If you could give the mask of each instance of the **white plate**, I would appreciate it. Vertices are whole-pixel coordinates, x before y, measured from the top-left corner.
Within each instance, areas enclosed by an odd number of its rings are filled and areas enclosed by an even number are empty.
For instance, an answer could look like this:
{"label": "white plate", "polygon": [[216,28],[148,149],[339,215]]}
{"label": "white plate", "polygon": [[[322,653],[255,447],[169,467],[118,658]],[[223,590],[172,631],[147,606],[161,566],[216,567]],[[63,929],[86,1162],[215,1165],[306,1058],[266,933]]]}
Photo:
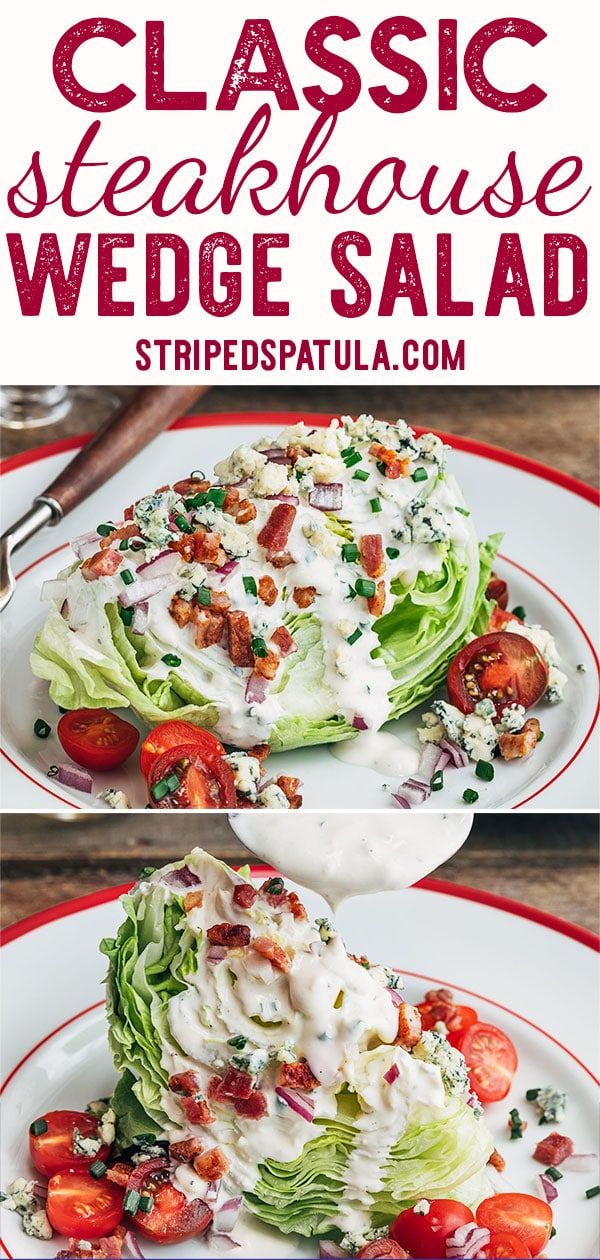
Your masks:
{"label": "white plate", "polygon": [[[463,807],[462,792],[468,786],[479,790],[478,808],[491,809],[528,806],[596,808],[599,804],[596,739],[591,739],[598,712],[600,666],[593,645],[596,635],[597,514],[593,490],[565,476],[491,447],[451,437],[451,463],[471,508],[480,538],[504,528],[505,536],[496,570],[509,581],[511,606],[524,605],[529,619],[553,631],[570,678],[563,703],[538,709],[546,737],[531,759],[509,763],[496,762],[496,776],[490,785],[474,778],[473,767],[447,773],[445,790],[431,797],[429,807]],[[278,430],[294,417],[274,414],[248,417],[219,415],[186,418],[160,437],[54,530],[35,537],[15,559],[19,580],[16,593],[2,617],[2,787],[4,808],[44,808],[56,800],[71,807],[91,808],[97,800],[47,781],[46,770],[65,757],[55,736],[41,742],[33,733],[34,720],[42,715],[55,729],[57,710],[48,697],[46,684],[31,677],[27,656],[46,612],[38,597],[42,582],[53,577],[69,558],[68,541],[101,520],[115,516],[135,496],[159,482],[176,480],[195,465],[209,469],[236,445]],[[384,808],[392,803],[381,774],[335,760],[326,746],[280,754],[269,761],[269,773],[297,774],[303,780],[305,808]],[[3,482],[2,527],[12,522],[71,458],[75,443],[69,440],[10,461]],[[145,788],[134,756],[128,767],[94,779],[95,793],[108,786],[121,786],[137,808],[146,805]],[[409,741],[416,742],[416,714],[410,714],[389,726]]]}
{"label": "white plate", "polygon": [[[402,968],[408,999],[419,1000],[431,985],[452,987],[463,1003],[475,1006],[481,1019],[497,1024],[511,1036],[519,1053],[519,1066],[509,1098],[485,1109],[495,1143],[507,1160],[506,1177],[518,1191],[535,1194],[535,1175],[543,1169],[531,1157],[536,1142],[548,1132],[537,1127],[532,1107],[524,1099],[526,1089],[552,1083],[565,1090],[569,1099],[565,1122],[558,1127],[574,1140],[578,1152],[596,1151],[597,1084],[589,1065],[598,1062],[597,974],[596,939],[591,933],[514,902],[430,879],[423,888],[362,898],[344,907],[338,921],[349,949]],[[114,888],[45,911],[7,931],[2,956],[3,1002],[3,1044],[2,1162],[4,1183],[28,1171],[27,1130],[32,1118],[53,1107],[83,1107],[91,1098],[108,1095],[115,1077],[105,1039],[101,986],[106,961],[98,952],[97,941],[114,933],[121,916]],[[557,1236],[547,1249],[548,1260],[586,1260],[597,1255],[597,1204],[585,1199],[585,1190],[595,1182],[595,1174],[565,1173],[554,1208]],[[26,1239],[14,1214],[1,1212],[4,1254],[17,1260],[36,1260],[56,1254],[56,1245]],[[283,1238],[261,1229],[252,1247],[236,1251],[238,1257],[315,1256],[317,1250],[304,1240]],[[508,1110],[515,1105],[530,1124],[521,1142],[508,1142]],[[181,1259],[211,1255],[197,1240],[177,1248]],[[323,913],[324,904],[317,896],[302,894],[310,914]],[[164,1256],[164,1250],[144,1242],[143,1250],[148,1257]]]}

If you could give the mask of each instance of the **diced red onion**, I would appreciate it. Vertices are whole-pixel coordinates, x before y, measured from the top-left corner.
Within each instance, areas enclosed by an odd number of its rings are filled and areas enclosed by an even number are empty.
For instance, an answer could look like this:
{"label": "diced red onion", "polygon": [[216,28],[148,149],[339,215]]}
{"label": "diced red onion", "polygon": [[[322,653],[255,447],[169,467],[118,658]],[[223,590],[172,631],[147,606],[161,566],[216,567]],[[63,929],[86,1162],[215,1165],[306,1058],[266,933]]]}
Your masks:
{"label": "diced red onion", "polygon": [[56,776],[57,780],[64,786],[73,789],[88,793],[92,793],[93,781],[90,772],[87,770],[71,764],[63,763],[58,765],[58,772]]}
{"label": "diced red onion", "polygon": [[458,1227],[454,1234],[446,1239],[446,1256],[464,1260],[471,1260],[480,1255],[482,1249],[490,1243],[490,1230],[484,1227],[478,1226],[475,1221]]}
{"label": "diced red onion", "polygon": [[149,616],[149,608],[148,601],[142,600],[134,606],[134,613],[131,625],[131,629],[134,634],[143,635],[147,628]]}
{"label": "diced red onion", "polygon": [[352,724],[353,728],[359,731],[365,731],[368,729],[368,725],[364,718],[361,715],[355,714],[352,720]]}
{"label": "diced red onion", "polygon": [[399,787],[396,792],[392,793],[392,799],[402,808],[410,808],[420,806],[431,794],[430,784],[416,777],[411,777],[404,781]]}
{"label": "diced red onion", "polygon": [[394,1084],[400,1074],[399,1069],[395,1062],[384,1075],[384,1080],[390,1085]]}
{"label": "diced red onion", "polygon": [[227,949],[225,946],[215,945],[210,945],[206,953],[206,960],[208,963],[215,964],[223,960],[227,954]]}
{"label": "diced red onion", "polygon": [[268,501],[277,501],[299,505],[299,500],[298,496],[292,494],[281,492],[281,493],[265,496]]}
{"label": "diced red onion", "polygon": [[132,607],[141,602],[145,602],[159,593],[172,583],[174,575],[165,575],[137,580],[127,586],[119,593],[119,603],[126,608]]}
{"label": "diced red onion", "polygon": [[449,754],[444,752],[438,744],[428,743],[424,745],[420,758],[418,770],[420,775],[428,782],[440,767],[440,762],[442,758],[446,758],[445,765],[450,758]]}
{"label": "diced red onion", "polygon": [[209,1182],[204,1197],[207,1203],[216,1201],[218,1197],[221,1183],[220,1180]]}
{"label": "diced red onion", "polygon": [[37,1200],[42,1203],[46,1202],[48,1195],[48,1188],[46,1184],[36,1181],[33,1185],[33,1192]]}
{"label": "diced red onion", "polygon": [[321,1240],[319,1244],[319,1256],[320,1260],[337,1260],[342,1257],[347,1257],[348,1253],[338,1246],[335,1242],[327,1240]]}
{"label": "diced red onion", "polygon": [[469,761],[467,753],[454,741],[444,737],[440,742],[439,747],[448,753],[454,767],[459,768],[467,766]]}
{"label": "diced red onion", "polygon": [[231,559],[222,566],[217,571],[220,577],[221,582],[225,581],[236,571],[239,566],[239,562],[235,559]]}
{"label": "diced red onion", "polygon": [[198,875],[185,865],[170,871],[162,876],[161,882],[175,889],[188,889],[192,887],[196,887],[202,883]]}
{"label": "diced red onion", "polygon": [[56,600],[65,600],[67,593],[67,583],[65,579],[52,579],[44,582],[41,589],[40,599],[44,602]]}
{"label": "diced red onion", "polygon": [[86,558],[98,549],[100,537],[96,530],[82,535],[71,541],[71,548],[78,559],[82,560]]}
{"label": "diced red onion", "polygon": [[552,1179],[545,1174],[540,1174],[536,1179],[536,1186],[538,1190],[539,1197],[544,1198],[547,1203],[551,1204],[554,1200],[558,1198],[558,1190],[556,1185]]}
{"label": "diced red onion", "polygon": [[405,999],[402,995],[398,990],[394,988],[390,988],[389,990],[390,997],[394,1005],[398,1007],[405,1004]]}
{"label": "diced red onion", "polygon": [[276,1095],[294,1112],[311,1124],[313,1120],[315,1105],[312,1099],[301,1094],[295,1090],[280,1086],[277,1086],[275,1090]]}
{"label": "diced red onion", "polygon": [[266,457],[267,461],[271,463],[290,465],[293,463],[292,456],[287,453],[287,451],[281,448],[270,448],[259,453],[263,454]]}
{"label": "diced red onion", "polygon": [[595,1171],[598,1166],[599,1160],[598,1154],[594,1153],[575,1153],[562,1161],[561,1166],[564,1170],[571,1172],[584,1172],[586,1173]]}
{"label": "diced red onion", "polygon": [[310,506],[325,511],[337,511],[342,508],[343,500],[343,487],[342,483],[317,483],[309,493],[308,499]]}
{"label": "diced red onion", "polygon": [[268,687],[268,680],[254,670],[247,679],[245,690],[245,700],[249,703],[262,703],[266,698]]}
{"label": "diced red onion", "polygon": [[125,1235],[124,1242],[128,1249],[131,1255],[136,1260],[144,1260],[144,1255],[139,1246],[136,1236],[133,1231],[129,1230]]}
{"label": "diced red onion", "polygon": [[230,1251],[238,1248],[241,1244],[229,1235],[208,1233],[207,1238],[208,1245],[210,1250],[215,1251],[218,1247],[219,1255],[224,1251]]}
{"label": "diced red onion", "polygon": [[172,573],[179,563],[180,558],[178,552],[170,549],[166,549],[153,558],[140,564],[137,568],[138,573],[144,573],[146,577],[156,577]]}
{"label": "diced red onion", "polygon": [[391,794],[395,807],[405,809],[411,809],[413,805],[412,801],[408,799],[409,798],[399,791]]}
{"label": "diced red onion", "polygon": [[212,1228],[213,1233],[219,1235],[227,1235],[231,1233],[237,1223],[240,1213],[242,1205],[242,1196],[237,1196],[226,1201],[219,1207],[215,1213]]}

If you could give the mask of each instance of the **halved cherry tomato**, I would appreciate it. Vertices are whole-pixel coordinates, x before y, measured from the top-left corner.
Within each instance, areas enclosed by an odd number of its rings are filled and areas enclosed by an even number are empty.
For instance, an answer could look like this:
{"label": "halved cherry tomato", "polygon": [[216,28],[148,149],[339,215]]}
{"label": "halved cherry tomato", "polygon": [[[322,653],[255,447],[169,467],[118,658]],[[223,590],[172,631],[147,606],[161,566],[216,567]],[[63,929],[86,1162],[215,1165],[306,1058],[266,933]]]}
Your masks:
{"label": "halved cherry tomato", "polygon": [[29,1130],[29,1146],[31,1159],[38,1172],[47,1177],[67,1169],[84,1171],[97,1159],[105,1161],[109,1151],[108,1146],[103,1145],[96,1154],[90,1156],[75,1154],[73,1145],[75,1127],[84,1138],[98,1138],[99,1121],[91,1114],[65,1110],[47,1112],[40,1120],[44,1121],[47,1127],[44,1132],[36,1135]]}
{"label": "halved cherry tomato", "polygon": [[86,1240],[92,1240],[112,1233],[122,1219],[124,1190],[104,1178],[95,1181],[88,1172],[64,1171],[53,1175],[48,1184],[47,1214],[51,1224],[60,1234]]}
{"label": "halved cherry tomato", "polygon": [[136,727],[104,708],[95,709],[83,708],[65,713],[60,719],[57,726],[57,734],[63,749],[74,762],[92,770],[111,770],[123,764],[131,755],[137,746],[139,735]]}
{"label": "halved cherry tomato", "polygon": [[[150,769],[148,782],[150,804],[155,808],[184,809],[192,808],[205,809],[228,808],[236,805],[237,798],[232,770],[223,757],[206,760],[196,744],[184,744],[167,750],[155,760]],[[159,790],[170,779],[178,779],[179,787],[173,786],[157,798]]]}
{"label": "halved cherry tomato", "polygon": [[[443,1020],[449,1033],[458,1034],[478,1019],[477,1012],[471,1007],[459,1005],[453,1005]],[[434,1014],[438,1003],[424,1002],[417,1006],[421,1016],[423,1030],[427,1031],[432,1029],[439,1020],[439,1015]]]}
{"label": "halved cherry tomato", "polygon": [[486,591],[486,597],[490,600],[494,600],[501,610],[506,610],[508,603],[508,587],[506,581],[498,577],[496,573],[492,572]]}
{"label": "halved cherry tomato", "polygon": [[461,1226],[473,1222],[475,1218],[469,1208],[459,1202],[448,1199],[438,1199],[429,1201],[429,1211],[425,1214],[418,1213],[412,1208],[400,1213],[391,1226],[389,1231],[392,1238],[408,1251],[411,1257],[428,1260],[437,1260],[446,1256],[446,1239]]}
{"label": "halved cherry tomato", "polygon": [[483,1248],[480,1254],[488,1260],[508,1260],[514,1258],[521,1260],[530,1260],[531,1252],[525,1242],[513,1233],[499,1232],[501,1233],[493,1233],[487,1246]]}
{"label": "halved cherry tomato", "polygon": [[160,1244],[177,1243],[184,1239],[200,1236],[205,1233],[212,1220],[213,1213],[201,1199],[190,1200],[170,1182],[156,1185],[150,1182],[147,1188],[153,1199],[153,1206],[149,1212],[138,1212],[133,1219],[137,1229],[147,1237]]}
{"label": "halved cherry tomato", "polygon": [[526,1194],[512,1193],[501,1193],[484,1200],[477,1209],[477,1223],[488,1228],[494,1233],[513,1235],[524,1243],[533,1257],[537,1257],[545,1248],[549,1240],[553,1222],[553,1215],[549,1206],[544,1200]]}
{"label": "halved cherry tomato", "polygon": [[517,1053],[513,1044],[507,1035],[493,1025],[477,1022],[467,1027],[461,1034],[453,1038],[453,1044],[464,1056],[469,1070],[471,1085],[482,1103],[488,1103],[501,1100],[508,1094],[518,1063]]}
{"label": "halved cherry tomato", "polygon": [[548,686],[548,668],[538,649],[524,635],[510,632],[496,632],[479,637],[463,647],[451,663],[447,682],[450,701],[464,713],[472,712],[480,699],[489,698],[494,702],[497,715],[514,703],[528,709],[540,699]]}
{"label": "halved cherry tomato", "polygon": [[144,739],[140,752],[140,767],[143,775],[147,779],[151,767],[155,759],[171,748],[185,744],[197,744],[207,761],[224,755],[224,747],[215,736],[187,721],[173,719],[158,724]]}
{"label": "halved cherry tomato", "polygon": [[515,621],[524,624],[521,618],[517,617],[512,613],[504,610],[497,605],[495,605],[489,619],[487,633],[505,630],[510,623]]}

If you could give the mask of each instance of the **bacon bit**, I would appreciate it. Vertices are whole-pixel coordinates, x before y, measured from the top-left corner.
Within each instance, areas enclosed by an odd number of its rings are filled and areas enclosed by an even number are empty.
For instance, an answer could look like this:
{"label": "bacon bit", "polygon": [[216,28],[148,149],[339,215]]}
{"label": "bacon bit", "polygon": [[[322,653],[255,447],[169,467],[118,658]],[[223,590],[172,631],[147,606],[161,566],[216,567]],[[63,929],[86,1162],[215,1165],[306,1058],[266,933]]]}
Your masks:
{"label": "bacon bit", "polygon": [[303,1059],[289,1064],[282,1064],[280,1069],[279,1078],[279,1084],[282,1086],[311,1092],[318,1087],[319,1082],[312,1072],[306,1060]]}
{"label": "bacon bit", "polygon": [[[295,919],[306,920],[308,917],[307,913],[297,893],[293,891],[288,894],[290,906],[290,911]],[[301,803],[302,798],[293,797],[293,801],[299,799]],[[292,803],[291,808],[297,808]]]}
{"label": "bacon bit", "polygon": [[111,546],[112,542],[139,535],[139,527],[135,524],[128,524],[117,528],[108,535],[102,538],[100,542],[100,548],[104,550]]}
{"label": "bacon bit", "polygon": [[236,886],[233,891],[233,903],[244,909],[248,909],[253,906],[258,896],[258,892],[250,883],[243,883]]}
{"label": "bacon bit", "polygon": [[379,578],[385,571],[385,564],[382,535],[378,534],[368,534],[362,536],[359,541],[359,548],[362,567],[370,578]]}
{"label": "bacon bit", "polygon": [[194,1157],[200,1154],[203,1150],[203,1146],[198,1137],[192,1137],[185,1140],[169,1144],[169,1156],[178,1162],[183,1163],[191,1162]]}
{"label": "bacon bit", "polygon": [[246,524],[256,518],[257,510],[255,506],[250,500],[246,498],[240,503],[235,515],[235,519],[238,524]]}
{"label": "bacon bit", "polygon": [[488,1163],[500,1173],[502,1173],[506,1166],[506,1162],[503,1156],[502,1156],[495,1148],[489,1158]]}
{"label": "bacon bit", "polygon": [[202,649],[221,642],[225,629],[225,617],[222,613],[214,612],[209,608],[194,605],[193,612],[195,643],[197,648]]}
{"label": "bacon bit", "polygon": [[112,576],[118,569],[122,559],[121,553],[108,549],[110,550],[101,550],[95,553],[84,561],[81,567],[81,573],[83,578],[89,582],[96,580],[104,576]]}
{"label": "bacon bit", "polygon": [[296,509],[295,505],[278,502],[271,512],[265,524],[259,532],[257,536],[258,543],[271,553],[280,553],[286,546],[292,526],[296,516]]}
{"label": "bacon bit", "polygon": [[234,1104],[236,1112],[241,1116],[248,1119],[254,1119],[258,1120],[268,1113],[268,1109],[265,1094],[259,1090],[255,1090],[247,1100],[241,1099],[236,1100]]}
{"label": "bacon bit", "polygon": [[216,1075],[209,1080],[207,1091],[208,1098],[212,1101],[219,1103],[226,1103],[229,1101],[222,1095],[222,1078]]}
{"label": "bacon bit", "polygon": [[269,557],[271,565],[277,569],[282,569],[289,566],[291,564],[295,562],[290,552],[286,550],[278,554],[272,555]]}
{"label": "bacon bit", "polygon": [[254,663],[254,657],[251,644],[252,638],[252,632],[250,622],[246,613],[239,611],[230,611],[226,615],[229,649],[229,654],[234,665],[242,667],[252,667]]}
{"label": "bacon bit", "polygon": [[408,1260],[409,1254],[394,1240],[388,1237],[384,1237],[369,1242],[357,1253],[357,1257],[363,1260],[375,1260],[375,1258],[387,1258],[387,1260]]}
{"label": "bacon bit", "polygon": [[249,1098],[253,1090],[253,1079],[250,1074],[229,1066],[221,1083],[221,1095],[228,1098],[237,1099],[245,1099]]}
{"label": "bacon bit", "polygon": [[425,1003],[433,1003],[440,1002],[452,1007],[455,1005],[453,992],[447,988],[439,988],[441,989],[431,990],[426,992],[424,999]]}
{"label": "bacon bit", "polygon": [[250,944],[250,928],[245,925],[238,925],[226,923],[219,923],[210,927],[207,932],[207,939],[210,944],[222,945],[229,949],[245,947]]}
{"label": "bacon bit", "polygon": [[368,970],[371,966],[370,961],[367,956],[363,954],[359,956],[354,954],[349,954],[348,957],[358,965]]}
{"label": "bacon bit", "polygon": [[268,652],[267,656],[263,657],[258,656],[254,658],[254,668],[256,672],[268,680],[272,680],[276,674],[280,664],[280,658],[275,652]]}
{"label": "bacon bit", "polygon": [[514,734],[507,733],[499,735],[498,741],[501,755],[506,760],[528,757],[536,748],[541,732],[540,724],[537,718],[530,718],[525,723],[521,731]]}
{"label": "bacon bit", "polygon": [[186,1117],[190,1124],[205,1125],[209,1125],[215,1122],[215,1117],[207,1103],[203,1098],[199,1097],[194,1098],[183,1096],[179,1100]]}
{"label": "bacon bit", "polygon": [[69,1237],[67,1250],[56,1253],[57,1260],[120,1260],[126,1231],[123,1226],[119,1226],[112,1234],[91,1242]]}
{"label": "bacon bit", "polygon": [[134,507],[136,505],[130,505],[124,510],[123,517],[124,521],[130,521],[133,519]]}
{"label": "bacon bit", "polygon": [[312,605],[314,601],[317,592],[314,586],[296,587],[293,591],[293,598],[298,607],[304,609]]}
{"label": "bacon bit", "polygon": [[168,1083],[169,1090],[174,1093],[189,1096],[194,1096],[200,1093],[201,1087],[199,1077],[192,1071],[190,1070],[183,1073],[173,1075],[169,1078]]}
{"label": "bacon bit", "polygon": [[377,582],[375,595],[369,598],[367,602],[369,612],[373,617],[380,617],[384,610],[386,597],[385,586],[385,582],[381,580]]}
{"label": "bacon bit", "polygon": [[289,895],[287,890],[284,885],[279,893],[270,891],[270,886],[273,881],[273,876],[264,881],[259,890],[260,895],[274,908],[283,908],[288,899]]}
{"label": "bacon bit", "polygon": [[226,490],[225,498],[223,503],[222,510],[225,514],[234,515],[240,500],[240,490],[234,486],[229,486]]}
{"label": "bacon bit", "polygon": [[125,1163],[117,1162],[107,1169],[106,1176],[108,1180],[119,1186],[126,1186],[133,1171],[133,1165]]}
{"label": "bacon bit", "polygon": [[210,611],[225,612],[229,610],[231,606],[231,600],[226,591],[220,591],[211,589],[211,596]]}
{"label": "bacon bit", "polygon": [[[299,787],[301,786],[301,780],[295,777],[281,775],[275,781],[282,791],[291,805],[292,801],[297,797]],[[292,893],[287,895],[291,897]]]}
{"label": "bacon bit", "polygon": [[202,907],[203,903],[204,895],[203,891],[197,890],[186,894],[183,900],[183,904],[185,912],[188,913],[193,909]]}
{"label": "bacon bit", "polygon": [[274,581],[271,576],[265,575],[258,580],[258,595],[262,602],[271,607],[276,601],[278,594],[278,589]]}
{"label": "bacon bit", "polygon": [[398,1008],[398,1031],[395,1043],[408,1050],[415,1046],[421,1038],[422,1032],[422,1025],[420,1013],[415,1006],[405,1003]]}
{"label": "bacon bit", "polygon": [[405,457],[401,458],[398,456],[398,452],[390,448],[386,448],[381,444],[373,443],[370,448],[369,453],[375,457],[378,462],[386,465],[385,476],[390,479],[396,479],[401,476],[406,476],[408,472],[410,463],[410,459]]}
{"label": "bacon bit", "polygon": [[196,1157],[193,1161],[194,1171],[204,1180],[209,1181],[218,1181],[226,1174],[229,1168],[229,1163],[226,1157],[218,1147],[216,1147]]}
{"label": "bacon bit", "polygon": [[573,1154],[575,1149],[573,1141],[568,1137],[557,1132],[553,1132],[537,1144],[533,1155],[534,1159],[548,1166],[556,1167]]}
{"label": "bacon bit", "polygon": [[179,537],[172,536],[167,545],[169,549],[178,552],[187,563],[191,563],[194,558],[194,548],[193,537],[190,535],[184,534]]}
{"label": "bacon bit", "polygon": [[191,478],[181,480],[173,484],[173,490],[183,498],[191,497],[196,494],[206,492],[210,486],[209,480],[196,480]]}
{"label": "bacon bit", "polygon": [[197,529],[192,537],[194,561],[209,565],[219,565],[222,556],[221,543],[221,535],[217,532],[212,532],[202,529]]}
{"label": "bacon bit", "polygon": [[191,603],[178,595],[174,595],[169,606],[169,612],[172,617],[180,628],[186,627],[193,615],[193,607]]}
{"label": "bacon bit", "polygon": [[292,965],[286,952],[269,937],[262,937],[258,936],[252,941],[252,945],[256,952],[270,961],[275,969],[288,973]]}
{"label": "bacon bit", "polygon": [[271,636],[271,641],[275,644],[279,651],[281,657],[285,657],[290,654],[296,651],[297,647],[292,636],[285,626],[280,626],[275,630]]}
{"label": "bacon bit", "polygon": [[269,744],[263,743],[254,746],[248,750],[248,755],[256,758],[261,762],[265,761],[270,754],[271,749]]}

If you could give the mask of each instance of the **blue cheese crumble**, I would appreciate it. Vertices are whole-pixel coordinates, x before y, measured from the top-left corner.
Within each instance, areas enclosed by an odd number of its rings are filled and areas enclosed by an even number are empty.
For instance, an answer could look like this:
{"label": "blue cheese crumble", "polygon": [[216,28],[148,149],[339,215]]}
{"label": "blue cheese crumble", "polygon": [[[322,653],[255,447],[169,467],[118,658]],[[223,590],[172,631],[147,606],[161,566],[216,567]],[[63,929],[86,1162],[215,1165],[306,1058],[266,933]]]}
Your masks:
{"label": "blue cheese crumble", "polygon": [[552,1086],[547,1086],[539,1090],[534,1105],[540,1117],[539,1123],[560,1123],[564,1118],[567,1102],[567,1093]]}
{"label": "blue cheese crumble", "polygon": [[18,1178],[9,1185],[7,1194],[2,1196],[2,1206],[8,1210],[16,1212],[21,1218],[23,1229],[28,1236],[44,1240],[50,1240],[53,1236],[53,1231],[43,1206],[34,1192],[34,1180],[28,1181],[23,1178]]}
{"label": "blue cheese crumble", "polygon": [[462,1054],[456,1049],[439,1033],[432,1030],[423,1032],[421,1039],[413,1051],[414,1056],[420,1060],[434,1064],[439,1068],[444,1086],[447,1092],[452,1095],[464,1097],[469,1092],[469,1077],[466,1063]]}
{"label": "blue cheese crumble", "polygon": [[170,526],[170,517],[183,506],[179,495],[171,489],[143,497],[135,505],[133,511],[134,519],[144,538],[159,547],[163,546],[169,541],[173,539],[173,532]]}

